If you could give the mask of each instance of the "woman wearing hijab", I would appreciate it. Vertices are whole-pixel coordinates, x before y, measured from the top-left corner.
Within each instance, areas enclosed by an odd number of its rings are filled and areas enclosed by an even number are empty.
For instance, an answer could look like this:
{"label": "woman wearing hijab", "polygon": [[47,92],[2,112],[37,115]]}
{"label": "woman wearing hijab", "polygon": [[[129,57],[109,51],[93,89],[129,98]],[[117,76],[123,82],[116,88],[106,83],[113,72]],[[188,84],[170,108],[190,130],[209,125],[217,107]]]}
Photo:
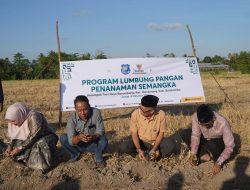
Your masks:
{"label": "woman wearing hijab", "polygon": [[5,152],[6,156],[12,157],[16,161],[20,161],[25,163],[29,167],[34,169],[38,169],[45,170],[51,167],[51,158],[52,154],[56,149],[56,145],[58,138],[51,128],[49,126],[45,118],[42,113],[32,110],[26,107],[23,103],[18,102],[8,107],[5,118],[8,123],[8,135],[11,140],[10,144]]}

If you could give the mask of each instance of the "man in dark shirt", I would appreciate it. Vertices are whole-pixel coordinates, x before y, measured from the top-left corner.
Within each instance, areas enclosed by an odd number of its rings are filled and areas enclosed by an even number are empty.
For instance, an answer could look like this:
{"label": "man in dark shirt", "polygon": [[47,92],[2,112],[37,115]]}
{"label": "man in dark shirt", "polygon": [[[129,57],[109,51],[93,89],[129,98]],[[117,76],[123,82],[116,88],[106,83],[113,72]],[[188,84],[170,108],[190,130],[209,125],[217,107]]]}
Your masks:
{"label": "man in dark shirt", "polygon": [[75,107],[75,111],[71,115],[67,123],[67,134],[64,134],[60,137],[60,141],[63,147],[70,153],[71,157],[70,161],[75,161],[79,159],[81,153],[86,152],[95,152],[95,158],[97,167],[105,167],[105,163],[102,155],[104,150],[107,146],[108,142],[104,134],[105,133],[104,126],[100,110],[96,108],[90,107],[89,101],[86,96],[80,95],[75,98],[74,103]]}
{"label": "man in dark shirt", "polygon": [[0,112],[2,112],[3,108],[3,106],[4,96],[2,87],[1,78],[0,79]]}

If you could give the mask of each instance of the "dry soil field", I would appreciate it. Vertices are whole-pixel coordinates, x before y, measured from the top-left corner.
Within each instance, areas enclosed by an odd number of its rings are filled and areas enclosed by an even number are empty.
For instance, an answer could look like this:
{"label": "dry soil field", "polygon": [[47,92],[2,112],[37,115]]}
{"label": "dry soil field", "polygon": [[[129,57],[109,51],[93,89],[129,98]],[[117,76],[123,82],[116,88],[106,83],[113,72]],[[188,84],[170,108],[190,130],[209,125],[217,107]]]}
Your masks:
{"label": "dry soil field", "polygon": [[[249,164],[250,152],[250,75],[243,75],[236,73],[225,73],[216,75],[216,78],[223,88],[233,103],[235,108],[225,101],[225,96],[209,73],[202,73],[202,81],[207,101],[216,110],[225,116],[230,121],[235,136],[237,147],[232,159],[227,163],[219,174],[213,176],[211,172],[212,162],[204,163],[197,167],[191,167],[187,161],[188,154],[183,145],[177,150],[175,154],[168,158],[164,158],[157,162],[149,162],[139,161],[134,157],[120,153],[119,148],[123,141],[129,134],[129,117],[134,108],[108,109],[102,110],[102,112],[105,124],[106,134],[109,140],[109,147],[104,155],[108,166],[102,170],[95,169],[94,164],[93,155],[89,154],[83,155],[80,160],[74,163],[67,163],[68,156],[61,148],[60,142],[56,154],[58,158],[55,162],[53,169],[46,173],[39,171],[34,171],[22,165],[15,163],[8,158],[5,158],[0,148],[0,189],[101,189],[193,189],[191,190],[200,189],[210,190],[217,189],[250,189],[250,168]],[[5,106],[4,111],[0,115],[0,145],[6,141],[7,124],[4,121],[4,114],[8,106],[17,101],[25,102],[28,106],[36,110],[43,112],[51,125],[59,135],[65,132],[65,123],[69,113],[63,113],[63,126],[58,128],[59,98],[59,80],[33,80],[31,81],[3,81],[5,97]],[[167,114],[168,124],[168,130],[166,135],[176,139],[179,144],[178,131],[189,126],[191,121],[191,116],[197,107],[196,104],[179,106],[175,105],[164,106],[160,107],[165,110]],[[190,84],[191,89],[194,87]]]}

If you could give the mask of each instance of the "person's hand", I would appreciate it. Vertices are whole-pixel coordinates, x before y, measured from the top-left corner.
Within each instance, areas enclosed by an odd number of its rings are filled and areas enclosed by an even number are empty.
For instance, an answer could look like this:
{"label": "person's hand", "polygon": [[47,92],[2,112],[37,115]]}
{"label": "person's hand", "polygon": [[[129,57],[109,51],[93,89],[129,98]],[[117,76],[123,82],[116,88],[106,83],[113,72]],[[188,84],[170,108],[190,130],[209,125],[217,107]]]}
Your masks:
{"label": "person's hand", "polygon": [[13,149],[10,153],[10,157],[11,155],[12,157],[18,154],[23,150],[21,149],[17,147],[18,148]]}
{"label": "person's hand", "polygon": [[150,160],[154,160],[159,157],[160,153],[159,155],[159,150],[153,151],[155,150],[152,150],[149,152]]}
{"label": "person's hand", "polygon": [[144,151],[140,149],[136,150],[138,151],[138,156],[140,160],[147,161],[147,159],[146,159]]}
{"label": "person's hand", "polygon": [[79,140],[86,143],[89,142],[88,137],[88,136],[83,133],[80,133],[78,136]]}
{"label": "person's hand", "polygon": [[79,140],[86,143],[91,142],[98,138],[97,135],[91,135],[82,133],[78,135]]}
{"label": "person's hand", "polygon": [[197,166],[199,162],[199,161],[196,155],[191,153],[189,160],[190,164],[193,166]]}
{"label": "person's hand", "polygon": [[87,142],[92,142],[94,139],[94,135],[86,135]]}
{"label": "person's hand", "polygon": [[3,110],[3,103],[0,103],[0,112],[4,111]]}
{"label": "person's hand", "polygon": [[213,172],[214,176],[215,175],[219,173],[221,169],[221,166],[217,163],[215,162],[213,166],[213,170],[212,168]]}
{"label": "person's hand", "polygon": [[12,150],[10,146],[8,146],[4,153],[6,157],[7,155],[9,157]]}

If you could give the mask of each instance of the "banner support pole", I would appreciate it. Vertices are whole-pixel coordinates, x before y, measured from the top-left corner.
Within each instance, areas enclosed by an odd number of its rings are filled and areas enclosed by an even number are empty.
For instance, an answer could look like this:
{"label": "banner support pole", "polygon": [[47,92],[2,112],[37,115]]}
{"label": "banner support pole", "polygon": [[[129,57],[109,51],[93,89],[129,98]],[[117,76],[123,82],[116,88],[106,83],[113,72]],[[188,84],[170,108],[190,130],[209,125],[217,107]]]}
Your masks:
{"label": "banner support pole", "polygon": [[196,57],[196,49],[195,48],[193,39],[191,31],[188,24],[186,26],[188,31],[191,43],[192,46],[193,56]]}
{"label": "banner support pole", "polygon": [[[57,40],[58,56],[58,60],[60,66],[61,61],[61,57],[60,42],[58,28],[58,18],[57,16],[56,25],[56,34]],[[59,127],[63,126],[62,125],[62,119],[61,104],[61,83],[59,83],[59,98],[60,96],[59,101]]]}

